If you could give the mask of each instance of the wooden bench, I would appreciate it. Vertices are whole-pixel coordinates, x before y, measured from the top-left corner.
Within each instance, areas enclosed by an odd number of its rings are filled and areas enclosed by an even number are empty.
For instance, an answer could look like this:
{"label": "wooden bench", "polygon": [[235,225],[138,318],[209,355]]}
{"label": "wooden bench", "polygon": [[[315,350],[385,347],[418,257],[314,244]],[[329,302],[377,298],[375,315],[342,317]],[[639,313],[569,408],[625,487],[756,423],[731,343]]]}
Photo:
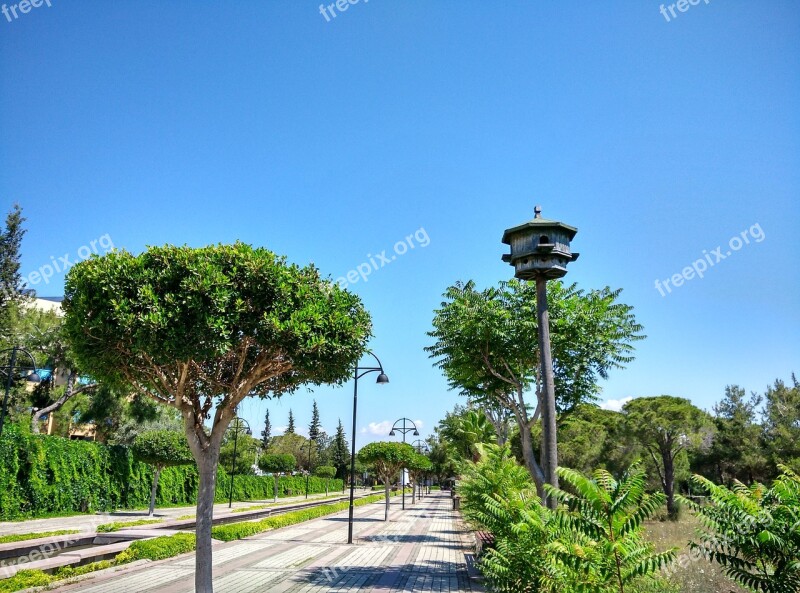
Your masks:
{"label": "wooden bench", "polygon": [[495,540],[494,535],[487,531],[475,531],[476,545],[476,556],[481,556],[485,550],[487,550],[493,547]]}

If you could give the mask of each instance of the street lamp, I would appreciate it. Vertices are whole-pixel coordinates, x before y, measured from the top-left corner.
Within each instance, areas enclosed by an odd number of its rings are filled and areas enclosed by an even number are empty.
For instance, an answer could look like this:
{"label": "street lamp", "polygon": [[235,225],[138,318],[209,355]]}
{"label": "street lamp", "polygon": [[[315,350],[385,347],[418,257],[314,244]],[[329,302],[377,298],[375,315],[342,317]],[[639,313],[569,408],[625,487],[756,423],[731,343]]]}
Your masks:
{"label": "street lamp", "polygon": [[[402,432],[403,436],[403,443],[406,443],[406,433],[413,431],[413,436],[420,436],[416,426],[413,421],[407,418],[401,418],[395,422],[388,436],[395,436],[395,431]],[[404,468],[401,474],[402,502],[402,509],[405,510],[405,485],[406,469]],[[398,426],[399,422],[403,425]]]}
{"label": "street lamp", "polygon": [[[426,454],[430,453],[430,448],[422,439],[418,439],[412,442],[412,446],[416,449],[418,454]],[[425,485],[423,482],[422,489],[417,488],[417,495],[421,498],[425,491]],[[413,493],[412,495],[412,502],[413,500]]]}
{"label": "street lamp", "polygon": [[367,351],[378,363],[378,367],[361,367],[357,364],[354,370],[354,386],[353,409],[352,437],[351,452],[350,485],[349,513],[348,524],[348,544],[353,544],[354,499],[355,475],[356,441],[357,419],[357,396],[358,380],[363,376],[371,372],[379,372],[376,383],[380,385],[389,383],[389,378],[384,372],[382,364],[376,355],[372,351]]}
{"label": "street lamp", "polygon": [[[0,413],[0,437],[2,434],[5,417],[7,413],[7,401],[9,397],[11,388],[14,382],[14,378],[15,371],[20,371],[33,370],[26,377],[27,381],[36,383],[40,382],[40,378],[37,372],[35,359],[31,353],[22,347],[15,346],[12,348],[0,351],[0,354],[11,353],[8,365],[2,368],[2,372],[6,375],[6,385],[2,405],[2,410]],[[22,353],[30,359],[32,363],[31,367],[24,366],[24,367],[17,366],[17,353]]]}
{"label": "street lamp", "polygon": [[234,483],[234,479],[236,468],[236,459],[238,439],[238,435],[242,425],[246,426],[245,432],[249,436],[253,435],[251,429],[247,421],[237,416],[232,422],[230,428],[234,428],[234,444],[233,457],[231,471],[231,482],[229,492],[229,508],[232,508],[232,502]]}

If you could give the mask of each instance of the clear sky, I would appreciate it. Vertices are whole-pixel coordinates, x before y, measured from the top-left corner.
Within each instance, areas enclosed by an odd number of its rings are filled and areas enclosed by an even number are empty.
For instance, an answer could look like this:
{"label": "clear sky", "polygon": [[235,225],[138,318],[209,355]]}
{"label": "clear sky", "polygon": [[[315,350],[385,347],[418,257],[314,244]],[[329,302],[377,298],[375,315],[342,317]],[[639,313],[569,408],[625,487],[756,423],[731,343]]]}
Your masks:
{"label": "clear sky", "polygon": [[[649,337],[638,345],[636,361],[603,384],[604,400],[662,394],[683,396],[708,409],[731,382],[758,391],[800,369],[800,204],[800,5],[795,1],[702,1],[673,16],[656,1],[509,2],[366,0],[321,14],[318,3],[304,0],[243,0],[236,2],[126,0],[100,1],[50,0],[23,13],[13,0],[0,19],[0,207],[20,202],[28,218],[22,270],[26,276],[66,256],[70,262],[111,244],[134,252],[163,243],[199,245],[239,240],[263,246],[338,278],[385,250],[389,263],[349,287],[361,296],[374,317],[374,347],[392,381],[380,389],[369,377],[360,383],[359,443],[385,437],[386,424],[405,416],[420,421],[423,438],[458,400],[423,351],[433,312],[447,284],[473,278],[483,287],[511,277],[512,269],[501,261],[503,230],[532,218],[534,204],[541,203],[545,215],[580,228],[572,247],[582,255],[566,277],[584,288],[621,287]],[[315,397],[327,431],[342,417],[349,434],[353,383],[275,402],[246,402],[240,410],[258,432],[268,404],[276,427],[285,425],[289,407],[305,427]],[[63,272],[30,285],[42,296],[63,294]],[[671,278],[708,253],[705,277]],[[414,248],[398,256],[393,246],[415,232]]]}

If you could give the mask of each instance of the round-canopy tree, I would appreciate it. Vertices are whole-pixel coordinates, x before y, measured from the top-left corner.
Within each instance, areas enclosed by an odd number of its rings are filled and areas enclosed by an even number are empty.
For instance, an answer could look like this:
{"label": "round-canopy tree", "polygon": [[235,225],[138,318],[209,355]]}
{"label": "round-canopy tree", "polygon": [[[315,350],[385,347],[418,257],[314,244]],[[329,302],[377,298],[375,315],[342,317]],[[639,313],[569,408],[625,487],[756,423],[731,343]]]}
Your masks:
{"label": "round-canopy tree", "polygon": [[318,466],[314,471],[314,475],[318,477],[322,478],[326,480],[326,497],[328,494],[328,490],[329,482],[331,478],[335,477],[337,471],[335,467],[331,466],[324,466]]}
{"label": "round-canopy tree", "polygon": [[390,485],[393,480],[402,469],[411,465],[417,454],[410,444],[396,442],[375,442],[365,445],[358,453],[358,459],[363,463],[371,467],[377,476],[385,483],[385,521],[388,520],[390,500]]}
{"label": "round-canopy tree", "polygon": [[425,455],[415,452],[413,457],[406,467],[411,475],[414,486],[412,492],[412,504],[415,502],[416,492],[424,474],[432,470],[433,466],[429,458]]}
{"label": "round-canopy tree", "polygon": [[134,457],[137,461],[153,466],[155,471],[152,485],[149,511],[149,515],[153,517],[158,483],[161,471],[166,467],[193,464],[194,460],[191,452],[188,447],[185,435],[179,432],[167,430],[152,430],[139,434],[133,441],[131,449]]}
{"label": "round-canopy tree", "polygon": [[274,478],[274,502],[277,502],[278,496],[278,490],[279,476],[283,474],[289,474],[296,468],[296,460],[293,454],[268,454],[260,457],[258,461],[258,466],[262,471],[273,474]]}
{"label": "round-canopy tree", "polygon": [[189,446],[197,463],[200,476],[197,513],[196,593],[212,592],[211,524],[219,450],[226,428],[235,415],[236,406],[247,396],[275,397],[294,392],[302,384],[342,383],[348,379],[363,352],[371,331],[371,320],[357,296],[322,278],[313,266],[299,267],[265,249],[238,243],[197,248],[168,246],[151,248],[137,256],[121,250],[80,262],[70,269],[65,285],[65,331],[81,369],[95,378],[113,384],[124,384],[158,402],[178,409],[183,417]]}

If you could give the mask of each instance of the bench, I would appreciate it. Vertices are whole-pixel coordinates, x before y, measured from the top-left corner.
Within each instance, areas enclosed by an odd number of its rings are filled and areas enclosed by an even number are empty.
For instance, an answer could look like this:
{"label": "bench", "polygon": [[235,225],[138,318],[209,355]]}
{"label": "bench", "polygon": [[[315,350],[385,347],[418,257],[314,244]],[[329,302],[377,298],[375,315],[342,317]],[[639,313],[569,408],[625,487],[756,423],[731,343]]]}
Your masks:
{"label": "bench", "polygon": [[494,535],[487,531],[475,531],[476,545],[476,555],[481,556],[485,550],[492,548],[494,545],[495,540]]}

